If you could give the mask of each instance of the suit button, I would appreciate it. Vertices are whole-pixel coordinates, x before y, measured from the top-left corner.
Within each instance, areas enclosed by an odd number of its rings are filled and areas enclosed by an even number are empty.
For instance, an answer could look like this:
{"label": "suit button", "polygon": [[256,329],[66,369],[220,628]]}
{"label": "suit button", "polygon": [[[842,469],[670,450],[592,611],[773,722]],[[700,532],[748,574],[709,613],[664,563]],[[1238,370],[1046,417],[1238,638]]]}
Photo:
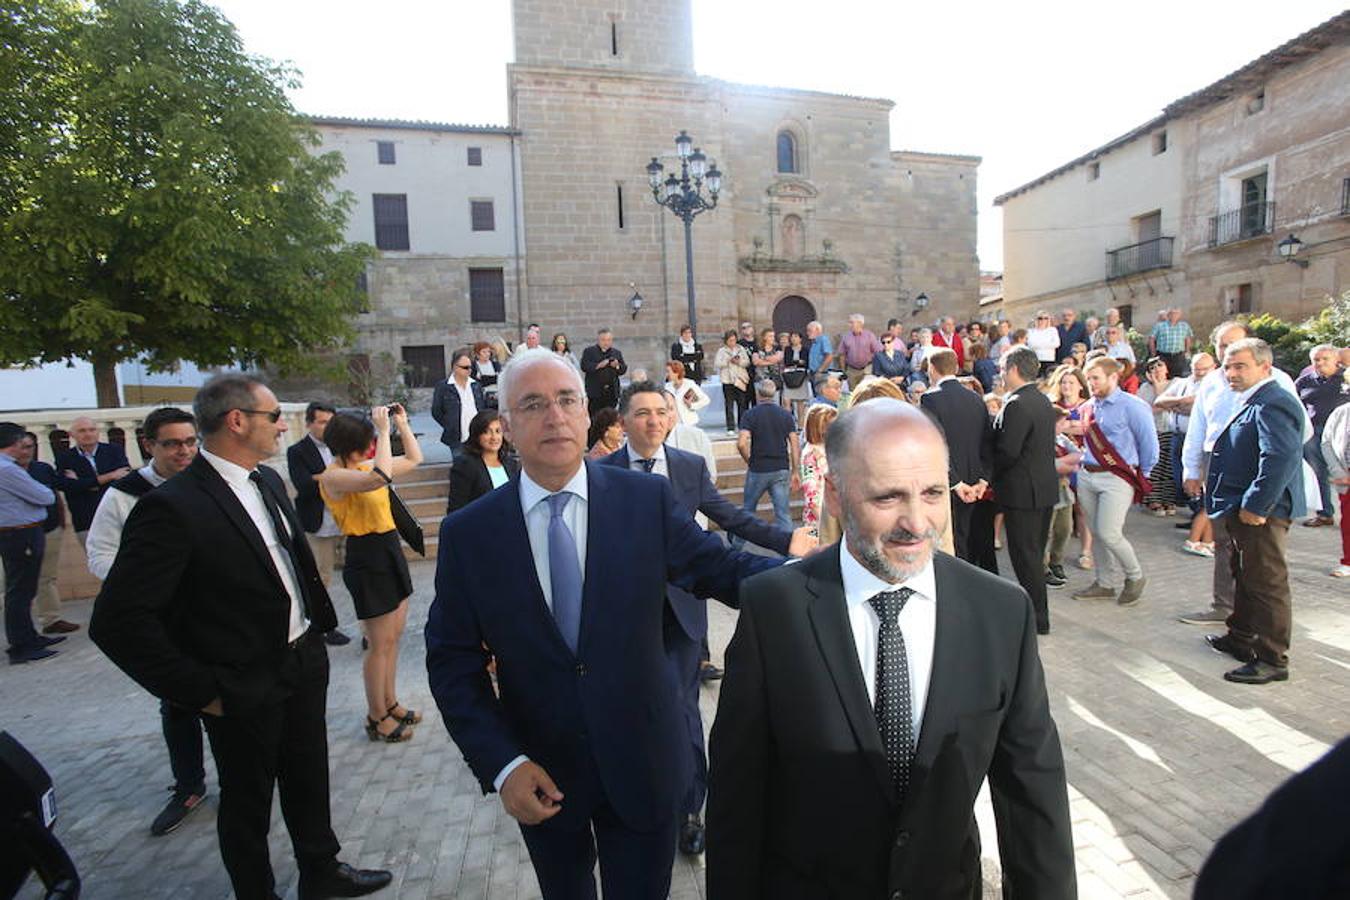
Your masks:
{"label": "suit button", "polygon": [[899,890],[894,890],[890,895],[890,900],[903,900],[903,893]]}
{"label": "suit button", "polygon": [[903,830],[898,833],[896,838],[895,845],[897,849],[902,849],[907,846],[910,836],[909,832]]}
{"label": "suit button", "polygon": [[576,674],[583,677],[586,673],[586,666],[582,663],[578,662],[575,668]]}

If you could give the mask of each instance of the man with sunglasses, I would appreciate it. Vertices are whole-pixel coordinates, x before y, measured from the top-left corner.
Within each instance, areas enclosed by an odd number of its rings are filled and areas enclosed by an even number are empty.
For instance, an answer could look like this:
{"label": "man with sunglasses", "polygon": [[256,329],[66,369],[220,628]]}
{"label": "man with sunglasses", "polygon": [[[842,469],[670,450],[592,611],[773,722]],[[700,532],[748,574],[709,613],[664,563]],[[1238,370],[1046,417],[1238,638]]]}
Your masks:
{"label": "man with sunglasses", "polygon": [[[299,867],[299,900],[368,894],[390,883],[389,872],[357,870],[338,861],[340,846],[331,824],[326,719],[328,660],[322,634],[336,626],[336,615],[280,475],[261,463],[277,454],[287,427],[275,395],[258,378],[242,373],[221,373],[199,389],[193,407],[203,443],[197,456],[180,474],[141,496],[128,516],[118,551],[95,605],[88,633],[109,658],[151,693],[177,707],[202,712],[221,785],[217,827],[224,865],[238,900],[274,900],[278,895],[267,848],[273,793],[279,786],[281,807]],[[219,894],[219,885],[201,890]]]}

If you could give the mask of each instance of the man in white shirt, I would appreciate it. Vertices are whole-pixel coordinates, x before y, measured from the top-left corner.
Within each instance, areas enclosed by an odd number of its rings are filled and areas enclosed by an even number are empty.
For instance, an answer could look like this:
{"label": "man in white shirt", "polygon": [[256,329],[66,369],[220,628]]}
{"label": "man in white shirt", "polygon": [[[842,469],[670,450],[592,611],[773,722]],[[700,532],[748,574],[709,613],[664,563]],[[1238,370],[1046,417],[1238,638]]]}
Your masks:
{"label": "man in white shirt", "polygon": [[844,541],[798,563],[751,579],[742,587],[741,614],[730,647],[710,748],[707,887],[709,897],[977,897],[982,881],[972,809],[986,774],[993,798],[1006,883],[1039,900],[1068,900],[1076,894],[1073,845],[1061,748],[1049,710],[1031,603],[1018,586],[934,549],[948,513],[949,459],[940,431],[923,412],[897,400],[879,399],[857,406],[837,419],[827,433],[826,503],[843,524]]}

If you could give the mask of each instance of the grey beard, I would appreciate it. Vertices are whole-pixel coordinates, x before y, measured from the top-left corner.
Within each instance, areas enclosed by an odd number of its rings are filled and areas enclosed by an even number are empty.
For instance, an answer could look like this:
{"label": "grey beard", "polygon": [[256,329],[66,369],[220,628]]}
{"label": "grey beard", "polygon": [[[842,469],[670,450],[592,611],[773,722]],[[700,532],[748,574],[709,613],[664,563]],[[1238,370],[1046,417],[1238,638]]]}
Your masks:
{"label": "grey beard", "polygon": [[[860,527],[852,513],[845,509],[843,519],[844,529],[849,547],[859,555],[865,568],[876,577],[891,583],[899,583],[917,574],[928,562],[940,536],[934,528],[917,535],[905,529],[895,529],[875,541],[869,542],[863,538]],[[917,538],[928,540],[928,548],[905,556],[910,557],[903,566],[896,566],[884,552],[880,543],[886,540],[908,540]]]}

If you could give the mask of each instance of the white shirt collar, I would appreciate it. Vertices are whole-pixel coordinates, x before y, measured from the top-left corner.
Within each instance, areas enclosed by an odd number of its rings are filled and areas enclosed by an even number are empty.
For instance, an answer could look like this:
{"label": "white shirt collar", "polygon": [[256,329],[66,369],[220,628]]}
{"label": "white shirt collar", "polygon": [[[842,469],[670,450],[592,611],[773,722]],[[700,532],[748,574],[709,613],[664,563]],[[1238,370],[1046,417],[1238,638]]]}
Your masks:
{"label": "white shirt collar", "polygon": [[1256,384],[1244,391],[1238,394],[1238,400],[1241,405],[1245,405],[1255,393],[1266,384],[1275,380],[1273,374],[1263,379]]}
{"label": "white shirt collar", "polygon": [[155,471],[152,463],[141,467],[138,471],[152,486],[156,487],[168,480]]}
{"label": "white shirt collar", "polygon": [[251,472],[257,469],[246,469],[233,462],[216,455],[203,448],[198,451],[227,483],[241,487],[248,485]]}
{"label": "white shirt collar", "polygon": [[[663,466],[667,463],[665,448],[665,444],[661,443],[650,458],[656,460],[658,464]],[[630,461],[630,467],[635,464],[640,460],[644,458],[639,455],[630,443],[626,443],[628,450]]]}
{"label": "white shirt collar", "polygon": [[839,549],[842,581],[846,603],[851,607],[867,603],[870,599],[880,593],[906,587],[930,602],[936,602],[936,583],[934,566],[931,557],[922,570],[902,583],[895,584],[882,580],[862,566],[854,557],[848,547],[847,536],[840,543]]}
{"label": "white shirt collar", "polygon": [[[554,492],[547,490],[532,479],[526,471],[522,469],[520,479],[520,493],[523,512],[527,515],[538,503],[542,502]],[[584,460],[577,472],[561,490],[576,495],[585,502],[588,498],[587,469]]]}

